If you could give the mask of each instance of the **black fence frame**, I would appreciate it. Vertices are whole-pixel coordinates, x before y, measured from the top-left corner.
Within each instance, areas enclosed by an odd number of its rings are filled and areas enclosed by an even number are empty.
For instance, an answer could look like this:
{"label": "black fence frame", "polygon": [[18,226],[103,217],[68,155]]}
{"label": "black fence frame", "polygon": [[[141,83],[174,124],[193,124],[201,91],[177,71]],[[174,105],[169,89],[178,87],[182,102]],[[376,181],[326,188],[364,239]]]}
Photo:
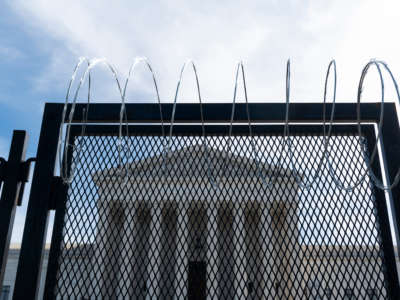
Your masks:
{"label": "black fence frame", "polygon": [[[33,177],[14,292],[14,299],[35,299],[38,294],[48,220],[49,210],[55,209],[55,218],[49,260],[44,299],[52,299],[56,277],[59,246],[62,238],[62,228],[64,219],[67,188],[53,183],[57,181],[54,176],[60,125],[62,121],[63,103],[46,103],[44,112]],[[377,206],[386,269],[385,280],[388,284],[388,292],[391,299],[400,299],[399,277],[397,271],[385,192],[374,187]],[[400,132],[395,103],[385,103],[384,108],[384,121],[382,131],[382,158],[387,179],[392,182],[400,162]],[[322,134],[323,103],[293,103],[290,107],[289,117],[291,134],[310,133],[317,135]],[[253,128],[253,133],[274,134],[282,134],[286,107],[285,103],[250,103],[251,121],[258,124]],[[121,104],[97,103],[91,105],[88,114],[88,124],[85,134],[117,134],[118,126],[110,124],[119,122]],[[131,126],[130,134],[138,129],[147,130],[149,134],[160,134],[160,119],[159,106],[155,104],[144,104],[137,103],[125,105],[129,123],[141,124]],[[194,103],[177,105],[175,120],[174,134],[192,133],[201,135],[199,104]],[[229,123],[232,103],[207,103],[202,105],[207,134],[216,133],[227,133],[226,127],[211,124]],[[357,134],[357,128],[354,124],[357,119],[357,107],[355,103],[340,103],[336,104],[333,134],[344,132]],[[362,103],[361,110],[362,131],[367,140],[369,150],[374,147],[376,137],[375,126],[379,121],[381,103]],[[394,227],[397,240],[400,220],[400,186],[396,186],[389,194]],[[239,123],[247,123],[246,107],[244,103],[236,104],[234,134],[248,134],[248,127]],[[77,104],[74,117],[70,143],[80,132],[80,124],[87,104]],[[171,117],[173,104],[162,104],[163,116],[167,126]],[[381,176],[380,162],[376,159],[373,168],[376,175]],[[327,104],[327,115],[331,114],[332,104]]]}
{"label": "black fence frame", "polygon": [[[11,237],[14,223],[14,219],[16,211],[16,207],[21,204],[24,187],[24,179],[22,175],[24,172],[24,162],[27,148],[28,136],[26,132],[22,130],[14,130],[11,142],[9,153],[8,160],[2,159],[0,167],[1,171],[0,182],[0,188],[3,183],[3,188],[0,199],[0,288],[2,287],[8,255]],[[27,171],[29,174],[29,166]]]}

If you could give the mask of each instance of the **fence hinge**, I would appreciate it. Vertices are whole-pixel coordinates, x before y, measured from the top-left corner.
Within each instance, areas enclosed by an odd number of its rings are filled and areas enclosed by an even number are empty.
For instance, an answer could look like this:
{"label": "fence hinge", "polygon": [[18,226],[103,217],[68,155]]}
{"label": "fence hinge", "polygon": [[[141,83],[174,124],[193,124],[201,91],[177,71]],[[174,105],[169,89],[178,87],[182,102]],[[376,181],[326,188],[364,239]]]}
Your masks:
{"label": "fence hinge", "polygon": [[30,158],[25,161],[21,162],[18,175],[18,181],[21,182],[21,185],[18,196],[17,206],[21,206],[22,204],[23,195],[24,193],[25,183],[28,182],[30,170],[30,167],[32,162],[36,162],[36,158],[32,157],[33,158]]}
{"label": "fence hinge", "polygon": [[[30,158],[25,161],[21,162],[17,171],[18,180],[21,184],[20,189],[18,195],[17,205],[21,207],[24,191],[25,183],[28,182],[30,170],[31,162],[37,161],[36,160],[36,158]],[[6,180],[9,173],[13,171],[14,170],[7,170],[8,162],[8,161],[3,158],[0,157],[0,188],[2,183]]]}
{"label": "fence hinge", "polygon": [[49,204],[48,209],[51,210],[55,210],[59,201],[63,201],[65,196],[65,192],[67,187],[60,176],[54,176],[52,179],[50,190]]}
{"label": "fence hinge", "polygon": [[30,170],[31,162],[35,162],[36,160],[36,158],[32,158],[34,157],[30,158],[25,161],[21,162],[19,170],[18,179],[20,182],[24,183],[28,182]]}
{"label": "fence hinge", "polygon": [[21,162],[21,164],[19,167],[18,179],[21,183],[21,186],[19,190],[17,205],[20,206],[22,205],[22,199],[24,196],[25,183],[27,183],[29,178],[29,174],[31,169],[31,162],[32,162],[36,161],[36,157],[33,157],[29,158],[25,161]]}

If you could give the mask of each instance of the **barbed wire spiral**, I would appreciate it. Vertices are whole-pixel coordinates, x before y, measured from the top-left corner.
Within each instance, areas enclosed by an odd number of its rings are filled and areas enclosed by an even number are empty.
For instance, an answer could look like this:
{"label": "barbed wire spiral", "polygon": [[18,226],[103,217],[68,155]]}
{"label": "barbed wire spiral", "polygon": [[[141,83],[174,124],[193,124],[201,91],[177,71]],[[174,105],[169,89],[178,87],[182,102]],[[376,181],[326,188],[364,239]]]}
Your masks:
{"label": "barbed wire spiral", "polygon": [[[136,57],[131,65],[123,86],[122,81],[116,68],[104,58],[91,60],[82,56],[74,67],[68,86],[63,110],[58,143],[58,152],[60,176],[65,184],[70,184],[75,176],[75,167],[80,163],[82,148],[81,140],[75,145],[70,144],[70,130],[73,123],[76,105],[80,90],[87,80],[88,89],[86,105],[83,111],[81,123],[81,135],[84,136],[88,120],[88,114],[91,102],[91,92],[92,84],[91,71],[98,65],[104,65],[113,76],[121,101],[117,148],[118,156],[118,166],[117,171],[120,184],[125,185],[128,181],[131,173],[130,166],[127,162],[135,158],[129,140],[129,120],[126,109],[127,97],[127,89],[131,80],[135,77],[137,67],[142,63],[152,77],[153,86],[159,110],[161,127],[163,167],[162,173],[164,177],[173,176],[168,170],[177,105],[186,69],[191,68],[195,77],[196,89],[199,107],[201,126],[201,141],[206,161],[206,174],[211,185],[215,188],[220,188],[228,167],[228,158],[231,151],[232,137],[237,96],[239,85],[239,78],[241,78],[244,95],[248,132],[252,156],[256,165],[258,176],[264,186],[271,187],[275,184],[283,167],[282,161],[286,152],[291,171],[298,185],[304,189],[309,189],[317,182],[324,166],[327,166],[328,173],[334,183],[339,189],[349,192],[353,191],[369,177],[378,189],[391,190],[400,182],[400,165],[392,183],[385,184],[375,173],[372,166],[378,154],[378,148],[382,135],[385,95],[385,89],[383,71],[388,74],[395,89],[398,102],[400,103],[400,91],[396,80],[389,66],[383,61],[374,59],[369,61],[363,68],[360,78],[357,91],[357,121],[358,139],[367,167],[365,171],[359,175],[355,182],[348,185],[336,176],[336,172],[329,148],[335,116],[337,77],[336,60],[329,61],[324,84],[322,126],[323,144],[321,157],[314,172],[309,179],[301,177],[293,159],[294,153],[290,135],[290,122],[289,117],[291,101],[290,97],[291,69],[290,59],[286,62],[285,109],[285,120],[283,130],[279,144],[282,149],[279,154],[277,162],[272,171],[265,175],[260,164],[264,158],[260,156],[253,134],[253,129],[246,82],[244,63],[240,60],[236,65],[234,79],[234,87],[227,142],[225,146],[225,156],[219,177],[214,171],[214,167],[210,158],[210,146],[207,138],[198,70],[193,60],[187,60],[181,68],[175,92],[169,130],[166,135],[160,94],[155,72],[147,58],[143,57]],[[376,69],[379,75],[380,84],[381,104],[376,140],[370,156],[367,155],[366,142],[362,135],[361,124],[361,104],[365,78],[373,65]],[[327,99],[329,79],[333,71],[332,105],[329,119],[327,119]],[[83,70],[83,74],[77,83],[77,73]],[[125,145],[123,137],[127,137]],[[76,83],[76,87],[73,93],[73,87]],[[68,105],[70,109],[67,117]],[[75,155],[70,154],[75,151]]]}

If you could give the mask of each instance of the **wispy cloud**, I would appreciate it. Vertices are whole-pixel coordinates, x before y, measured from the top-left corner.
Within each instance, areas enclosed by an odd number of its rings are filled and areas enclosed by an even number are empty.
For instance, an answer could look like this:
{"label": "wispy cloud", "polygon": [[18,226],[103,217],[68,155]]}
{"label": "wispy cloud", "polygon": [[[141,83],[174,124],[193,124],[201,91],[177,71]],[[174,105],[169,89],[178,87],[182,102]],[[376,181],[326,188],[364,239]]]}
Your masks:
{"label": "wispy cloud", "polygon": [[[398,70],[400,63],[397,54],[400,49],[400,43],[394,39],[399,22],[396,13],[400,5],[393,1],[368,1],[350,2],[341,0],[315,3],[300,1],[236,1],[126,1],[111,5],[109,1],[52,1],[37,0],[11,2],[13,8],[34,26],[50,37],[59,41],[60,46],[54,50],[40,82],[42,88],[63,80],[67,81],[66,75],[71,68],[71,58],[84,55],[106,57],[123,71],[127,71],[132,58],[138,55],[147,57],[151,60],[160,80],[161,93],[164,99],[171,101],[180,67],[187,57],[191,57],[197,62],[204,98],[211,100],[221,99],[230,100],[232,95],[234,64],[239,59],[243,59],[246,64],[250,97],[255,100],[282,100],[284,95],[285,61],[289,56],[292,60],[292,96],[298,100],[321,100],[325,71],[330,58],[337,57],[339,75],[338,98],[346,100],[354,98],[362,65],[371,57],[377,56],[385,58]],[[145,72],[138,72],[137,94],[152,97],[151,82]],[[187,75],[182,98],[195,98],[193,76]],[[115,93],[101,85],[105,97],[111,97]],[[376,97],[378,90],[373,87],[369,96]]]}
{"label": "wispy cloud", "polygon": [[0,61],[7,61],[9,62],[14,60],[23,58],[25,55],[18,49],[12,46],[0,45]]}

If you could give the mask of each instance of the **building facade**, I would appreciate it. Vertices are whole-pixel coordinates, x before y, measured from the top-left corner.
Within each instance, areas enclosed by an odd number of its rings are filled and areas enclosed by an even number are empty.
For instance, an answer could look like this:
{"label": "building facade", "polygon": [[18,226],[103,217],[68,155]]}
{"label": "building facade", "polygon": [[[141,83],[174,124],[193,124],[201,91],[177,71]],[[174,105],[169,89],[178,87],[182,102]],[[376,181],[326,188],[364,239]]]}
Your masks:
{"label": "building facade", "polygon": [[[93,256],[102,259],[93,273],[103,290],[91,292],[116,298],[120,295],[129,295],[135,298],[147,297],[165,299],[186,298],[196,292],[210,299],[266,299],[268,295],[281,299],[295,299],[300,295],[306,297],[324,297],[325,293],[333,298],[350,297],[357,291],[364,289],[364,296],[384,288],[382,262],[371,264],[363,260],[369,253],[378,256],[378,246],[362,245],[357,249],[348,245],[336,246],[306,245],[300,243],[298,186],[294,177],[284,170],[279,170],[277,179],[271,188],[258,192],[263,187],[256,169],[252,168],[254,161],[245,157],[231,155],[227,157],[222,152],[208,153],[212,161],[206,161],[206,155],[197,155],[203,150],[198,147],[189,147],[173,151],[166,161],[158,155],[130,164],[131,179],[122,185],[116,169],[103,170],[93,177],[98,189],[98,208],[100,217],[96,241],[97,251]],[[230,166],[218,189],[211,188],[206,166]],[[351,275],[361,273],[377,277],[363,280],[369,286],[342,286],[345,282],[352,284]],[[166,164],[168,177],[156,176]],[[265,173],[276,173],[275,166],[264,166]],[[176,169],[184,162],[187,168]],[[165,185],[176,187],[164,189]],[[139,189],[140,193],[129,194]],[[236,188],[225,188],[232,184]]]}
{"label": "building facade", "polygon": [[[267,174],[275,173],[279,175],[271,188],[258,192],[262,188],[256,168],[249,167],[255,163],[247,158],[233,155],[226,157],[215,149],[210,162],[198,152],[202,150],[193,146],[173,151],[169,156],[166,164],[165,157],[155,156],[134,162],[128,167],[131,174],[128,181],[124,181],[117,169],[105,169],[92,175],[98,193],[96,219],[93,224],[94,240],[89,243],[65,245],[62,251],[63,261],[60,266],[57,291],[61,299],[185,299],[196,293],[200,298],[215,299],[330,299],[377,299],[385,285],[382,273],[382,262],[376,259],[382,255],[376,245],[313,245],[301,243],[299,225],[299,193],[295,178],[287,175],[285,170],[275,170],[273,166],[263,166]],[[11,250],[7,267],[4,295],[12,293],[19,250]],[[219,188],[211,188],[206,166],[224,167],[226,163],[226,176],[219,181]],[[169,176],[158,176],[165,164]],[[185,168],[178,170],[173,168],[184,161]],[[39,290],[42,296],[44,279]],[[44,268],[47,264],[47,253],[46,249]],[[363,278],[353,278],[362,274]]]}
{"label": "building facade", "polygon": [[[301,257],[297,256],[300,245],[294,245],[293,251],[280,245],[291,243],[287,239],[298,240],[298,230],[296,226],[286,226],[292,222],[296,225],[297,205],[296,194],[297,185],[293,177],[279,176],[274,184],[281,187],[285,186],[283,194],[273,196],[273,189],[269,189],[269,195],[262,193],[240,196],[233,194],[238,190],[247,193],[260,183],[256,172],[251,170],[235,184],[236,189],[224,189],[224,193],[219,193],[219,189],[211,189],[204,165],[210,163],[215,166],[221,166],[228,160],[229,174],[240,174],[249,167],[250,159],[237,156],[224,157],[218,153],[211,153],[212,161],[204,162],[205,156],[198,156],[199,148],[189,147],[174,151],[168,158],[169,177],[161,178],[148,173],[162,169],[165,162],[159,156],[147,158],[130,166],[133,173],[130,180],[123,185],[115,169],[101,171],[94,176],[98,189],[99,224],[97,237],[98,253],[94,256],[105,259],[99,264],[103,269],[93,271],[98,280],[103,281],[101,294],[113,297],[126,294],[140,297],[144,291],[154,297],[188,297],[194,284],[200,294],[214,295],[222,299],[247,297],[248,293],[261,294],[274,287],[269,274],[276,274],[275,281],[287,282],[281,293],[290,297],[290,290],[302,279],[291,277],[286,269],[296,260],[300,266]],[[272,239],[267,239],[264,224],[269,224]],[[173,168],[183,161],[188,167],[182,171]],[[140,189],[140,196],[130,196],[128,191],[134,191]],[[227,177],[220,182],[222,186],[231,184]],[[165,185],[179,187],[174,189],[162,190]],[[110,253],[119,253],[119,261]]]}

